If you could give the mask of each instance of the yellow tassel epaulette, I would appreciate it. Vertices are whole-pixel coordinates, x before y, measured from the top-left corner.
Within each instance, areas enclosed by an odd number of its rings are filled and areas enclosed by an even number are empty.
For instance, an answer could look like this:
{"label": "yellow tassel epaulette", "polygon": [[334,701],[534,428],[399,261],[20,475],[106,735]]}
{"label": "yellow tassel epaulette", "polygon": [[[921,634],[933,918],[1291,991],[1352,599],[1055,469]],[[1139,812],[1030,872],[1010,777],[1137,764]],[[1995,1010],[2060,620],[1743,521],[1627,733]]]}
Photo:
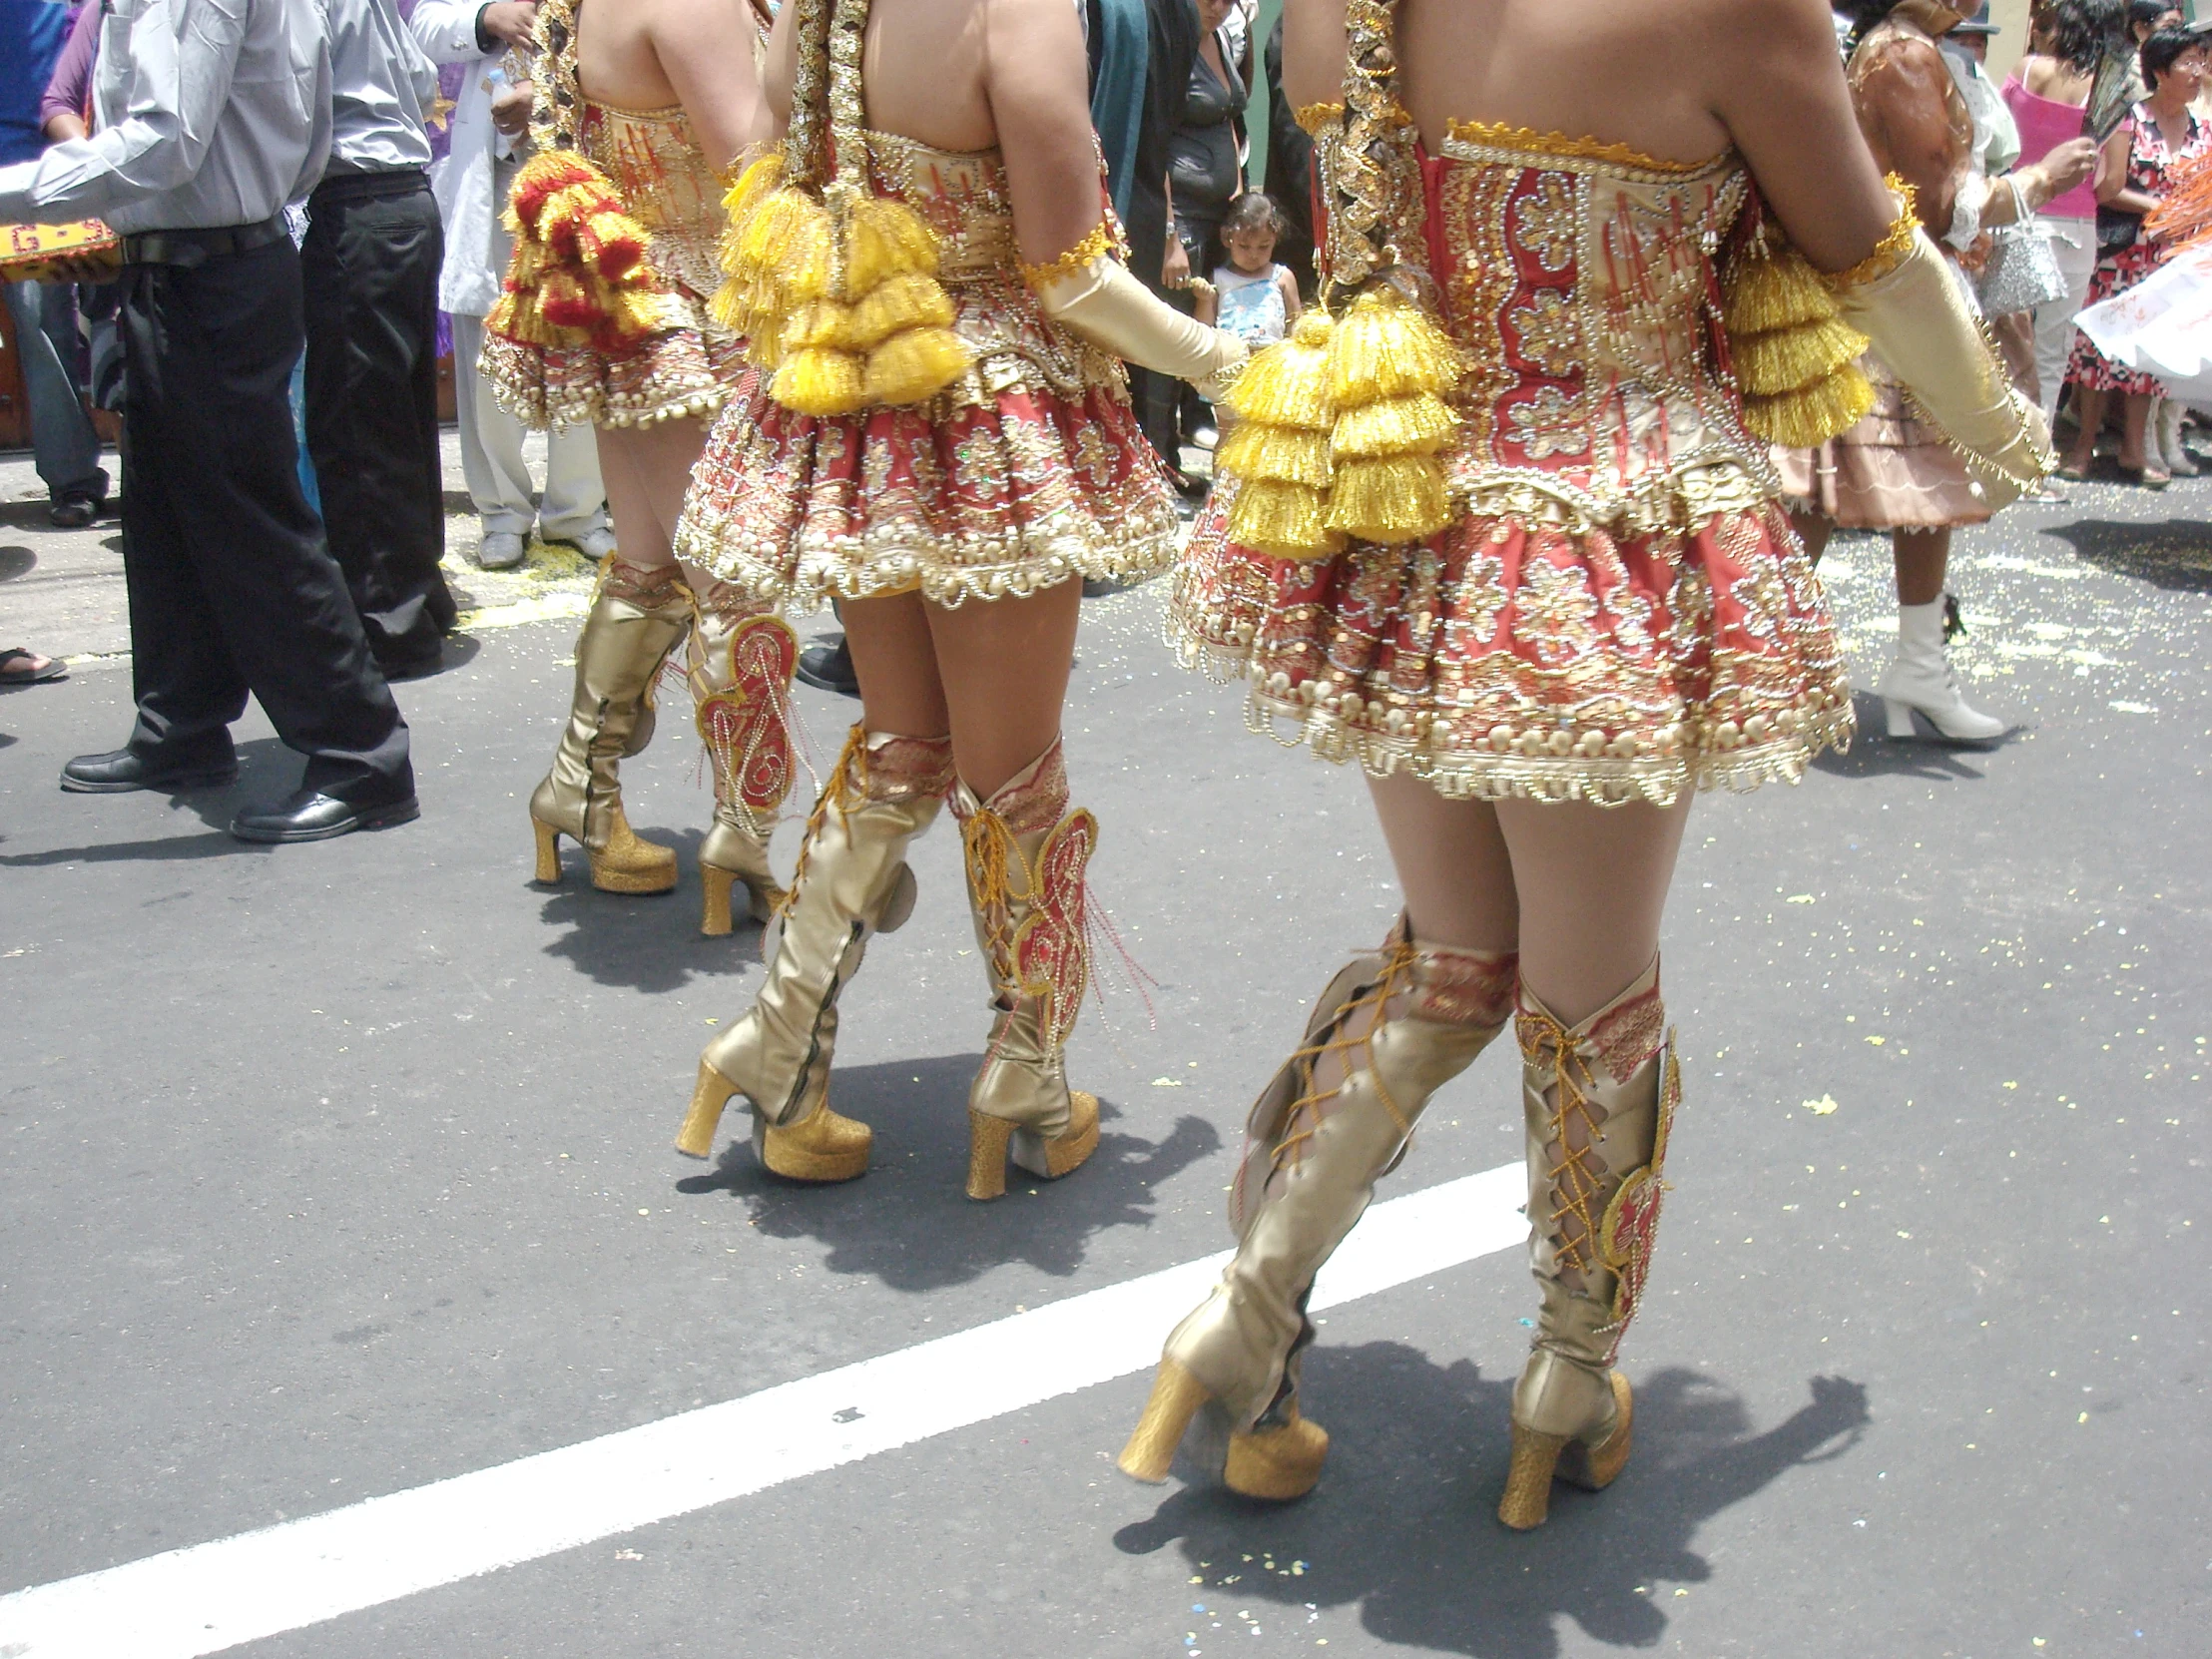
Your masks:
{"label": "yellow tassel epaulette", "polygon": [[1722,314],[1738,384],[1743,394],[1745,425],[1756,435],[1789,447],[1810,447],[1847,431],[1873,406],[1873,389],[1856,363],[1869,341],[1842,319],[1829,286],[1798,252],[1769,228],[1761,227],[1732,262],[1723,284]]}
{"label": "yellow tassel epaulette", "polygon": [[1327,310],[1317,305],[1303,313],[1290,336],[1252,357],[1226,396],[1237,422],[1222,441],[1216,464],[1240,482],[1229,515],[1228,532],[1235,542],[1276,557],[1305,560],[1328,556],[1342,548],[1344,539],[1329,528],[1329,494],[1336,475],[1329,433],[1334,417],[1330,365],[1336,323]]}
{"label": "yellow tassel epaulette", "polygon": [[838,184],[822,196],[786,182],[786,159],[778,153],[749,167],[724,199],[729,221],[722,240],[722,262],[729,278],[713,301],[716,317],[748,338],[751,360],[774,373],[769,389],[777,401],[798,412],[823,417],[850,414],[873,405],[897,406],[923,402],[967,371],[971,355],[952,328],[956,309],[936,276],[939,253],[933,232],[905,203]]}
{"label": "yellow tassel epaulette", "polygon": [[518,173],[501,221],[515,238],[503,291],[486,320],[493,333],[540,350],[590,347],[606,355],[626,355],[665,324],[661,284],[648,260],[649,240],[641,226],[627,214],[610,180],[588,159],[573,151],[545,150],[532,157]]}
{"label": "yellow tassel epaulette", "polygon": [[1459,363],[1453,344],[1423,310],[1391,289],[1378,288],[1360,296],[1337,327],[1330,355],[1330,389],[1334,412],[1331,440],[1337,474],[1329,502],[1328,525],[1343,536],[1381,543],[1403,543],[1435,533],[1449,522],[1451,505],[1440,453],[1458,423],[1441,398],[1456,385]]}

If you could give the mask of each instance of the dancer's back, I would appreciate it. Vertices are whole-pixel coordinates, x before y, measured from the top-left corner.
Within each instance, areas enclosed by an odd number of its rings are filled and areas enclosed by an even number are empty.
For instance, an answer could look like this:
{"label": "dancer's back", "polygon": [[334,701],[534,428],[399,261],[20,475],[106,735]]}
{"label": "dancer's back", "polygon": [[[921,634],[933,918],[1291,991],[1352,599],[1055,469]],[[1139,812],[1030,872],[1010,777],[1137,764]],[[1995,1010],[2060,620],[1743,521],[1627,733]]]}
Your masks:
{"label": "dancer's back", "polygon": [[[1864,256],[1894,218],[1894,208],[1866,155],[1837,63],[1831,14],[1822,0],[1399,0],[1396,22],[1403,101],[1432,150],[1453,120],[1495,123],[1612,142],[1664,161],[1700,162],[1732,147],[1741,153],[1777,215],[1817,267],[1841,270]],[[1340,99],[1344,55],[1343,0],[1287,0],[1285,89],[1295,104]]]}
{"label": "dancer's back", "polygon": [[[1097,158],[1089,126],[1086,54],[1076,10],[1064,0],[874,0],[868,10],[862,62],[866,126],[948,152],[999,151],[1016,234],[1024,260],[1043,264],[1080,242],[1101,217]],[[771,43],[767,71],[768,100],[780,124],[789,120],[796,59],[796,4],[784,5]]]}

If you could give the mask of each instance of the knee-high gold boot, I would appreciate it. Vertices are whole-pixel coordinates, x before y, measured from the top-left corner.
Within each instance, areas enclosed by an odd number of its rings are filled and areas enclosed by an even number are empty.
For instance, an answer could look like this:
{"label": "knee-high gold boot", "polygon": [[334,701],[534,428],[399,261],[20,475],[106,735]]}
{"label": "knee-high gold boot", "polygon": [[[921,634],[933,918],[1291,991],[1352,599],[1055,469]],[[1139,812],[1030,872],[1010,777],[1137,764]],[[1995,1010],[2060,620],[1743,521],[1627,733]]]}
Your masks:
{"label": "knee-high gold boot", "polygon": [[1531,1269],[1543,1296],[1538,1332],[1511,1406],[1511,1462],[1498,1516],[1507,1526],[1528,1530],[1545,1520],[1553,1475],[1595,1491],[1617,1477],[1631,1450],[1633,1403],[1629,1382],[1611,1367],[1644,1288],[1665,1186],[1662,1177],[1669,1126],[1681,1092],[1671,1033],[1666,1033],[1656,959],[1641,977],[1599,1012],[1570,1029],[1524,993],[1515,1025],[1524,1061],[1523,1101],[1528,1173]]}
{"label": "knee-high gold boot", "polygon": [[1225,1483],[1245,1495],[1277,1499],[1301,1497],[1318,1479],[1329,1436],[1299,1410],[1301,1357],[1314,1336],[1305,1309],[1316,1275],[1366,1210],[1378,1179],[1394,1166],[1428,1100],[1501,1032],[1511,1010],[1517,957],[1417,946],[1402,922],[1379,952],[1358,958],[1332,980],[1309,1020],[1305,1039],[1253,1107],[1231,1207],[1238,1251],[1210,1298],[1171,1332],[1146,1410],[1119,1459],[1122,1470],[1141,1480],[1162,1481],[1192,1419],[1207,1402]]}
{"label": "knee-high gold boot", "polygon": [[952,791],[952,809],[961,826],[971,906],[996,1010],[985,1062],[971,1085],[968,1106],[971,1141],[967,1196],[980,1201],[1003,1196],[1008,1156],[1029,1174],[1053,1180],[1078,1168],[1098,1146],[1098,1104],[1094,1095],[1068,1089],[1062,1048],[1076,1021],[1088,975],[1084,874],[1098,831],[1089,811],[1067,812],[1068,792],[1060,741],[1050,748],[983,803],[962,783]]}
{"label": "knee-high gold boot", "polygon": [[576,646],[576,667],[571,712],[551,769],[529,803],[536,840],[536,880],[553,884],[561,879],[557,839],[564,833],[586,848],[594,886],[616,893],[657,893],[672,890],[678,877],[674,849],[636,837],[624,816],[618,777],[618,761],[639,754],[650,741],[655,724],[654,695],[660,668],[693,625],[694,607],[689,589],[676,570],[643,571],[611,555],[604,566]]}
{"label": "knee-high gold boot", "polygon": [[754,920],[768,922],[784,895],[769,862],[769,842],[780,810],[792,787],[795,766],[788,696],[798,651],[796,636],[781,618],[749,602],[726,603],[719,589],[701,597],[699,621],[688,646],[688,678],[695,698],[696,722],[714,776],[715,819],[699,850],[704,901],[701,932],[715,937],[732,931],[732,886],[744,883]]}
{"label": "knee-high gold boot", "polygon": [[949,742],[872,734],[855,725],[809,822],[792,887],[765,944],[771,962],[755,1006],[704,1050],[691,1106],[676,1145],[690,1156],[709,1156],[723,1110],[733,1095],[743,1093],[752,1105],[756,1151],[767,1168],[795,1180],[843,1181],[865,1173],[871,1131],[829,1108],[828,1089],[837,1023],[836,998],[860,963],[870,937],[900,927],[911,911],[915,887],[904,849],[936,817],[953,777]]}

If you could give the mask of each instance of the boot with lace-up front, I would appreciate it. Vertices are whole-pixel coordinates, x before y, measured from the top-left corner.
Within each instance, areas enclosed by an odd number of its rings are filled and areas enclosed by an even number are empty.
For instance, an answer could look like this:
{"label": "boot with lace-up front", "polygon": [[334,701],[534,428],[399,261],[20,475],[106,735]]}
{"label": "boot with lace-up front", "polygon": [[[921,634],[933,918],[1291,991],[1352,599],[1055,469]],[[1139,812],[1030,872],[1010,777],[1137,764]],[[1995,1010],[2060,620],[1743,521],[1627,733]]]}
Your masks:
{"label": "boot with lace-up front", "polygon": [[1202,1406],[1210,1419],[1206,1453],[1233,1491],[1274,1500],[1301,1497],[1318,1479],[1328,1442],[1326,1431],[1301,1413],[1298,1395],[1302,1355],[1314,1336],[1305,1308],[1316,1276],[1366,1210],[1378,1180],[1395,1166],[1433,1092],[1464,1070],[1503,1029],[1511,1011],[1517,957],[1419,946],[1402,922],[1378,953],[1358,958],[1335,977],[1312,1012],[1305,1040],[1264,1091],[1252,1111],[1231,1209],[1239,1249],[1216,1289],[1169,1337],[1146,1410],[1120,1457],[1120,1468],[1139,1480],[1160,1481]]}

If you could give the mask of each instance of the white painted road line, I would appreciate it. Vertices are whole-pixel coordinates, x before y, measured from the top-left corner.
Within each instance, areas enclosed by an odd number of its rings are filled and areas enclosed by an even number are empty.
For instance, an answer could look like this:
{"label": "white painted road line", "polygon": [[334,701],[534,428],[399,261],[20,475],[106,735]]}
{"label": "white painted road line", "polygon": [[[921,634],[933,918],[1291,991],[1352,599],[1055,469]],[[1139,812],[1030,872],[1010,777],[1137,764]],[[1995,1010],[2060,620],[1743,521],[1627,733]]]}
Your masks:
{"label": "white painted road line", "polygon": [[[1203,1297],[1227,1260],[1226,1252],[941,1339],[628,1430],[334,1510],[0,1597],[0,1659],[193,1659],[675,1517],[982,1421],[1151,1367],[1169,1327]],[[1523,1169],[1516,1163],[1376,1205],[1315,1287],[1316,1311],[1389,1289],[1510,1247],[1525,1238]]]}

